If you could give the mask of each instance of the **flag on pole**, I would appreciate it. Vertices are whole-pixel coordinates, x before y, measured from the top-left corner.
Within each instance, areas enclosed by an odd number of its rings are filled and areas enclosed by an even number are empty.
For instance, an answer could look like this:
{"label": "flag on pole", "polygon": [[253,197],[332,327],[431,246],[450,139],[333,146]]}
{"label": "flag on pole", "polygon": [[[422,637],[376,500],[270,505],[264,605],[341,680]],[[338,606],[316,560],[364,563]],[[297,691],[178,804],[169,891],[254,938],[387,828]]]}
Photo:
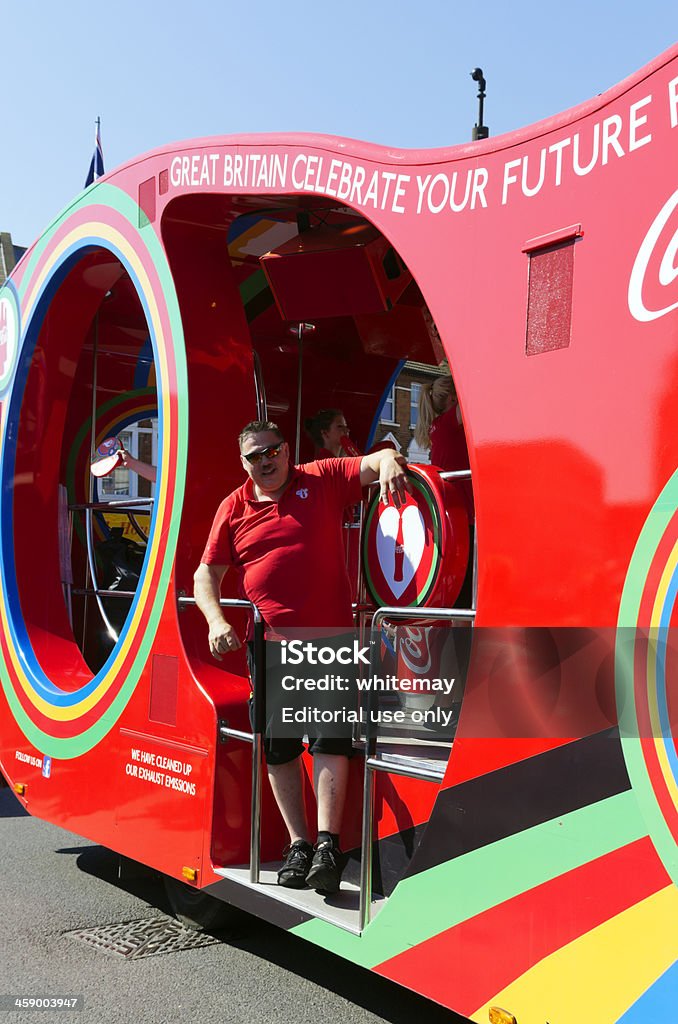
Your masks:
{"label": "flag on pole", "polygon": [[96,122],[95,143],[95,147],[85,184],[85,189],[104,174],[104,165],[103,154],[100,131],[100,118],[97,118]]}

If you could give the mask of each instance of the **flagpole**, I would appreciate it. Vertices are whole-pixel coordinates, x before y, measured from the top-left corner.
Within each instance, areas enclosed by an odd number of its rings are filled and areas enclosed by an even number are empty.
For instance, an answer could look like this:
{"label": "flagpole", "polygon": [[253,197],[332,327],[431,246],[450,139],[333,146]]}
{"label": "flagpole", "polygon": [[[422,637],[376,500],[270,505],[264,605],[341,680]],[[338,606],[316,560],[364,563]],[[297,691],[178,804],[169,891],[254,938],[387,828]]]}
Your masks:
{"label": "flagpole", "polygon": [[88,174],[86,178],[84,187],[86,188],[93,183],[104,174],[103,151],[101,144],[101,118],[99,115],[95,121],[95,142],[94,151]]}
{"label": "flagpole", "polygon": [[101,166],[100,171],[95,177],[100,177],[104,175],[103,154],[103,150],[101,140],[101,117],[98,115],[96,122],[97,127],[96,134],[95,152],[98,160],[100,157]]}

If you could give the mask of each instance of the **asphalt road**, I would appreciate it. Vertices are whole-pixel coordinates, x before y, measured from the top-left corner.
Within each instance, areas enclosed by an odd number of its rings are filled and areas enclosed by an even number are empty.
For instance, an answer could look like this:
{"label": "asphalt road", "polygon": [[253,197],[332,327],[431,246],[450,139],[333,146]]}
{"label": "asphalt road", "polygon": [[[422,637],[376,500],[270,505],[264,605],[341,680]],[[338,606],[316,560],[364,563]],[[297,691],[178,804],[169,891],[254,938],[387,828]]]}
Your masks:
{"label": "asphalt road", "polygon": [[0,1007],[7,1006],[6,996],[34,998],[78,996],[85,1001],[82,1011],[0,1009],[0,1024],[41,1024],[127,1024],[198,1020],[202,1024],[247,1024],[264,1021],[286,1024],[303,1022],[369,1024],[385,1021],[391,1024],[452,1024],[460,1018],[320,949],[248,915],[239,915],[234,933],[206,947],[166,952],[139,959],[120,959],[67,933],[140,921],[142,928],[167,920],[162,882],[150,876],[119,878],[117,855],[77,836],[28,816],[9,789],[0,787]]}

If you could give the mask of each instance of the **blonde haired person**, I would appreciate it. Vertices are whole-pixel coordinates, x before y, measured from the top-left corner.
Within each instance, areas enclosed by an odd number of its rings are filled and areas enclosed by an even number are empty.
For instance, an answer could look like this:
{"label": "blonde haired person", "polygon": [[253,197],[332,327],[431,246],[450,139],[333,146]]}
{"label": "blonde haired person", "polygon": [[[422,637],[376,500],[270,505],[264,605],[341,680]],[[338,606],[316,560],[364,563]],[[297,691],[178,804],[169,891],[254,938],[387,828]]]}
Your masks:
{"label": "blonde haired person", "polygon": [[441,375],[428,384],[422,385],[419,402],[419,416],[415,431],[415,439],[420,448],[430,449],[431,464],[443,470],[463,470],[469,468],[469,460],[460,409],[457,400],[452,377],[448,375]]}

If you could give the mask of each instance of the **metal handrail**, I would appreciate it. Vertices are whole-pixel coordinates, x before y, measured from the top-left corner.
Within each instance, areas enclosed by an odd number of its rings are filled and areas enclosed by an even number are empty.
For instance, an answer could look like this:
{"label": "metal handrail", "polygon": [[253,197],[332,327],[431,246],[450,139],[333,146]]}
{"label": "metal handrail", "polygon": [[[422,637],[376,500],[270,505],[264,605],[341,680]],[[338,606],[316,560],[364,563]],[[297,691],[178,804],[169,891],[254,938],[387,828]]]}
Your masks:
{"label": "metal handrail", "polygon": [[[438,774],[412,769],[405,770],[404,766],[389,765],[376,757],[376,737],[370,730],[370,711],[369,702],[374,698],[371,690],[368,697],[368,710],[366,728],[361,845],[361,859],[358,926],[361,933],[369,923],[372,886],[372,847],[374,807],[374,776],[376,771],[386,771],[401,775],[438,783],[442,780]],[[431,619],[473,622],[476,612],[472,609],[438,608],[418,608],[394,606],[383,606],[376,611],[372,621],[372,633],[378,629],[384,619]],[[372,644],[370,674],[374,676],[376,644]]]}
{"label": "metal handrail", "polygon": [[[220,607],[241,608],[251,610],[253,614],[254,635],[253,640],[253,668],[252,672],[254,729],[251,734],[225,726],[220,726],[219,735],[252,743],[252,782],[250,836],[250,883],[255,884],[259,882],[260,874],[261,798],[262,762],[263,744],[262,737],[265,725],[264,707],[266,666],[265,661],[264,622],[258,607],[248,600],[221,598],[219,602]],[[178,599],[179,606],[192,606],[197,605],[195,598],[181,595]]]}
{"label": "metal handrail", "polygon": [[[155,499],[151,497],[144,498],[112,500],[107,502],[101,502],[103,501],[69,504],[68,511],[81,511],[85,510],[104,511],[114,508],[119,512],[124,511],[129,507],[134,509],[137,513],[141,514],[145,511],[143,506],[153,505]],[[149,510],[146,514],[151,514]]]}
{"label": "metal handrail", "polygon": [[238,739],[245,742],[252,743],[254,739],[254,734],[252,733],[236,730],[224,724],[220,724],[219,731],[219,735],[226,739],[231,738]]}
{"label": "metal handrail", "polygon": [[92,588],[81,588],[82,595],[87,596],[94,595],[101,618],[111,638],[117,643],[119,634],[112,624],[105,611],[100,595],[104,593],[111,594],[99,586],[94,549],[93,526],[93,511],[104,511],[114,508],[118,511],[125,511],[128,506],[136,509],[139,514],[151,514],[150,510],[146,511],[142,506],[153,505],[153,498],[144,498],[121,501],[76,503],[68,506],[69,511],[85,511],[85,527],[87,554],[87,563],[92,584]]}
{"label": "metal handrail", "polygon": [[123,597],[129,599],[136,597],[136,591],[110,590],[106,589],[86,588],[79,588],[73,587],[71,591],[75,596],[99,596],[107,598],[110,597]]}
{"label": "metal handrail", "polygon": [[257,418],[261,421],[268,421],[268,416],[267,401],[260,359],[257,352],[253,350],[253,362],[254,378],[255,394],[257,409]]}
{"label": "metal handrail", "polygon": [[[247,600],[241,599],[237,599],[219,598],[219,605],[222,607],[239,607],[245,609],[253,609],[259,614],[256,605]],[[181,594],[178,598],[178,603],[183,606],[197,606],[197,602],[195,598]]]}
{"label": "metal handrail", "polygon": [[432,771],[412,766],[384,760],[376,757],[370,757],[365,760],[366,767],[373,771],[378,771],[410,778],[420,779],[426,781],[440,783],[444,777],[444,773]]}
{"label": "metal handrail", "polygon": [[96,568],[96,562],[94,552],[92,514],[92,509],[88,508],[85,513],[87,552],[87,562],[92,583],[96,602],[102,619],[110,637],[117,643],[119,635],[111,623],[104,608],[99,593],[103,590],[99,586]]}
{"label": "metal handrail", "polygon": [[382,620],[386,618],[393,619],[424,619],[471,621],[475,619],[476,613],[474,609],[442,608],[398,606],[382,606],[375,611],[372,624],[373,629],[381,625]]}

